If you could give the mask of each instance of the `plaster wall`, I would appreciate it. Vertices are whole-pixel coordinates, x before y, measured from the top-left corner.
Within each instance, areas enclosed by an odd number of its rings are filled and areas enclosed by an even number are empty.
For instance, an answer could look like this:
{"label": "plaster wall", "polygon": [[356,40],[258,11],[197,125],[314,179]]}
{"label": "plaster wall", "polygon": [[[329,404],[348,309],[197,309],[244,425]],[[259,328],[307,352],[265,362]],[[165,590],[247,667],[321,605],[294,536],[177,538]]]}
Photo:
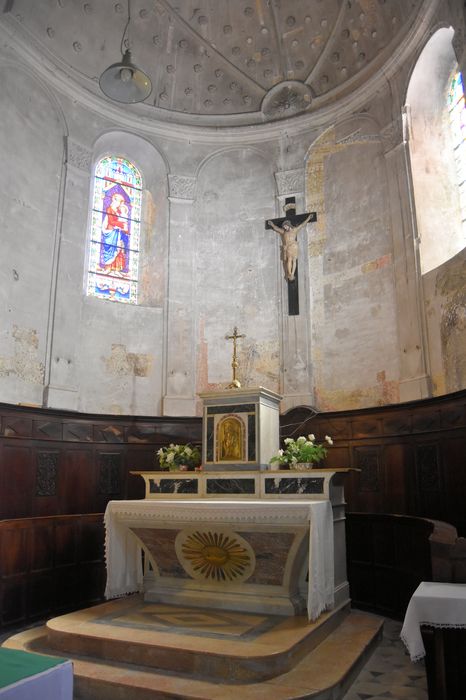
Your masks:
{"label": "plaster wall", "polygon": [[319,209],[318,221],[309,239],[310,280],[312,299],[312,352],[317,406],[328,410],[345,409],[390,403],[398,401],[397,313],[394,289],[393,266],[390,226],[386,197],[386,173],[380,137],[371,121],[363,119],[349,121],[329,130],[312,147],[309,154],[307,192],[311,208]]}
{"label": "plaster wall", "polygon": [[[197,392],[225,386],[231,378],[231,343],[224,339],[236,324],[246,338],[238,343],[240,369],[238,375],[244,385],[262,385],[279,392],[315,397],[318,408],[349,408],[397,401],[397,348],[390,234],[384,190],[386,184],[380,137],[366,119],[330,129],[310,150],[306,175],[304,155],[315,139],[315,132],[250,144],[219,149],[213,144],[186,144],[119,131],[103,118],[63,101],[72,134],[68,139],[57,270],[44,270],[41,278],[56,283],[54,303],[44,312],[43,323],[50,328],[49,373],[30,400],[41,404],[40,391],[44,388],[47,405],[90,412],[187,415],[196,411]],[[142,238],[141,301],[136,307],[85,297],[88,212],[94,163],[103,155],[112,151],[132,159],[145,177],[145,224]],[[282,213],[283,195],[277,197],[275,172],[302,172],[302,185],[292,185],[299,209],[316,210],[319,222],[300,235],[300,317],[287,315],[287,290],[280,258],[278,237],[263,226],[266,220]],[[25,401],[20,383],[12,387],[12,400]],[[87,119],[89,131],[81,129]]]}
{"label": "plaster wall", "polygon": [[274,181],[271,163],[259,152],[246,148],[238,148],[214,155],[200,170],[194,211],[195,229],[194,283],[197,313],[198,377],[197,392],[223,388],[231,379],[232,341],[225,341],[225,334],[231,334],[234,325],[247,337],[237,343],[241,382],[246,386],[265,386],[274,391],[279,391],[279,291],[277,275],[278,238],[271,230],[265,230],[265,221],[274,215]]}
{"label": "plaster wall", "polygon": [[[299,117],[262,129],[262,125],[219,131],[160,128],[95,100],[81,105],[52,81],[48,86],[22,68],[11,44],[0,48],[9,64],[2,77],[0,151],[10,165],[0,195],[4,218],[5,259],[2,275],[0,386],[2,400],[99,413],[189,415],[197,412],[196,393],[226,385],[231,379],[231,343],[224,339],[236,326],[247,337],[239,342],[239,377],[244,385],[263,385],[285,395],[284,407],[312,402],[320,410],[360,408],[418,397],[425,370],[414,223],[400,114],[409,69],[404,66],[376,91],[361,93],[359,103],[316,118],[310,115],[304,129]],[[85,297],[92,171],[98,158],[111,152],[130,158],[144,176],[144,215],[139,305],[133,306]],[[434,358],[438,394],[464,386],[459,273],[456,257],[441,274],[425,279],[424,290],[429,305],[428,338]],[[315,211],[319,219],[300,233],[300,316],[287,316],[287,296],[276,233],[264,229],[265,220],[281,215],[285,196],[295,195],[298,211]],[[449,334],[442,330],[453,319]]]}
{"label": "plaster wall", "polygon": [[2,181],[0,189],[1,231],[3,265],[0,274],[0,384],[2,401],[41,404],[47,365],[47,349],[49,329],[49,307],[53,293],[54,265],[58,232],[57,221],[60,204],[61,173],[64,145],[64,126],[56,103],[44,86],[26,71],[3,60],[0,66],[1,97],[0,102],[0,150],[2,162]]}
{"label": "plaster wall", "polygon": [[426,307],[427,328],[431,359],[433,395],[441,395],[463,389],[466,385],[466,248],[452,259],[423,276],[424,295]]}

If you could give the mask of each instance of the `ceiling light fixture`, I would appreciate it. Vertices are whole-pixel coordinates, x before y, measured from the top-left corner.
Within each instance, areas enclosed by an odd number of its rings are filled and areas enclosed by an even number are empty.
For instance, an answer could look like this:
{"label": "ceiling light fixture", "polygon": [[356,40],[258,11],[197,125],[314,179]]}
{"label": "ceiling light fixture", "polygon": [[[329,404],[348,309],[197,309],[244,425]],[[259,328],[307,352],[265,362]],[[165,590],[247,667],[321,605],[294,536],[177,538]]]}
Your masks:
{"label": "ceiling light fixture", "polygon": [[[130,11],[130,0],[128,0],[128,19],[122,37],[120,49],[122,56],[121,61],[111,65],[104,71],[100,77],[99,84],[102,91],[105,95],[111,99],[121,103],[131,104],[144,101],[150,94],[152,90],[152,85],[150,79],[145,73],[132,63],[129,38],[129,28],[131,16]],[[127,47],[124,51],[125,43],[125,38]]]}

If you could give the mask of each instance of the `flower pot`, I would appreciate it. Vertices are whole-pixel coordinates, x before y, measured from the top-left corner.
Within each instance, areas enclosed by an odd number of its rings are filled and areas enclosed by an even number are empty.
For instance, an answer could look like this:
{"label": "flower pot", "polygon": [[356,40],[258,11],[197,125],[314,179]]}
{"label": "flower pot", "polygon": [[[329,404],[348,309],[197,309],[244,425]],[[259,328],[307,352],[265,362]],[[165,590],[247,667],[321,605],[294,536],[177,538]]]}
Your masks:
{"label": "flower pot", "polygon": [[290,465],[290,469],[295,470],[301,471],[302,470],[309,470],[313,468],[314,463],[312,462],[300,462],[302,463],[297,463],[294,465]]}
{"label": "flower pot", "polygon": [[176,465],[170,466],[170,471],[193,471],[194,467],[190,465],[182,464],[178,464]]}

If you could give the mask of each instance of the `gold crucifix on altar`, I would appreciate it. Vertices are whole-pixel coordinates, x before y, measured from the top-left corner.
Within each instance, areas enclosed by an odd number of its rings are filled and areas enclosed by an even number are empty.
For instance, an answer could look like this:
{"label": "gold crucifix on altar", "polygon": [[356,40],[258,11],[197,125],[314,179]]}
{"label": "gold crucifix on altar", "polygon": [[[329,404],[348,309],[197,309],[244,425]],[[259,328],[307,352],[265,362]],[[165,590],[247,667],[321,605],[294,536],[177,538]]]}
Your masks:
{"label": "gold crucifix on altar", "polygon": [[229,340],[233,340],[233,355],[231,364],[233,372],[232,382],[228,385],[227,389],[237,389],[241,388],[241,384],[236,377],[236,370],[238,369],[239,365],[237,358],[237,340],[246,337],[245,335],[239,335],[236,325],[234,328],[233,335],[226,335],[225,339]]}

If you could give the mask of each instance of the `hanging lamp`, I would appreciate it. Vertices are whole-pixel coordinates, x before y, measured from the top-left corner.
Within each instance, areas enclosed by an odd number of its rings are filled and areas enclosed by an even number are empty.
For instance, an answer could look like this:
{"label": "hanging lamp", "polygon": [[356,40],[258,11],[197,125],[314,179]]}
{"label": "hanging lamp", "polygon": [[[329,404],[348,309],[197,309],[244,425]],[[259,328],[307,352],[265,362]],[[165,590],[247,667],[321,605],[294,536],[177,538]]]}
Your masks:
{"label": "hanging lamp", "polygon": [[99,84],[102,91],[106,96],[115,101],[122,103],[130,104],[144,101],[150,94],[152,90],[152,85],[148,76],[134,64],[132,63],[131,52],[128,47],[124,52],[124,42],[129,28],[131,16],[130,11],[130,0],[128,0],[128,19],[123,34],[120,48],[122,57],[120,61],[109,66],[101,75],[99,80]]}

